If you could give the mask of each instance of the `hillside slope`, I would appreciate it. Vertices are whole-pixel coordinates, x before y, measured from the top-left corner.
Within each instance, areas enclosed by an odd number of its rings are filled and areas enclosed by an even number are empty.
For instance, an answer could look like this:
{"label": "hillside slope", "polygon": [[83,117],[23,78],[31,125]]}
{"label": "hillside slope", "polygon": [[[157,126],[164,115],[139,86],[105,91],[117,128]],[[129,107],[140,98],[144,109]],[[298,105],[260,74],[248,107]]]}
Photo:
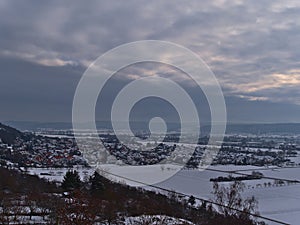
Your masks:
{"label": "hillside slope", "polygon": [[9,144],[9,145],[13,144],[14,141],[18,138],[24,138],[24,134],[20,131],[16,129],[9,126],[5,125],[1,123],[0,124],[0,138],[4,144]]}

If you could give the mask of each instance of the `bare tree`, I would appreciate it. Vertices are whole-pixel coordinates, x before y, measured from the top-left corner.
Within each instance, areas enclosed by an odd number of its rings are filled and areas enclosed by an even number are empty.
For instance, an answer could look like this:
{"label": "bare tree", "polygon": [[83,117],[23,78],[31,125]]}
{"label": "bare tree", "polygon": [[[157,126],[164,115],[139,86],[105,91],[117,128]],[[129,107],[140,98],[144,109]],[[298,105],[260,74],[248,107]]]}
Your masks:
{"label": "bare tree", "polygon": [[235,217],[247,221],[253,221],[256,219],[249,215],[249,213],[259,215],[257,210],[258,206],[258,202],[253,196],[249,198],[243,199],[241,195],[245,188],[245,184],[239,181],[236,181],[229,186],[230,187],[220,186],[216,181],[213,185],[213,189],[212,193],[213,193],[215,198],[214,200],[218,205],[218,211],[226,217]]}

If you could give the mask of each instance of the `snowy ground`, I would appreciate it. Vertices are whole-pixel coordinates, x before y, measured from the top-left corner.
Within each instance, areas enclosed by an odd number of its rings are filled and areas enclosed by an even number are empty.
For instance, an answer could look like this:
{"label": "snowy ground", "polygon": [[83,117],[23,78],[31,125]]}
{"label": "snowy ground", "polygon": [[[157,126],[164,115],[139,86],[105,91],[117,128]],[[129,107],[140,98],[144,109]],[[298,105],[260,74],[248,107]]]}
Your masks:
{"label": "snowy ground", "polygon": [[[64,176],[69,169],[70,171],[70,168],[28,168],[28,173],[33,175],[37,175],[42,178],[44,178],[50,181],[56,181],[60,182],[62,181]],[[95,169],[91,168],[79,167],[74,167],[73,169],[78,171],[80,176],[82,180],[86,180],[94,173]]]}
{"label": "snowy ground", "polygon": [[125,220],[124,224],[128,225],[139,224],[159,225],[161,224],[176,225],[185,225],[189,224],[192,225],[194,224],[186,220],[171,217],[159,215],[147,216],[149,215],[142,215],[144,216],[131,217],[127,217]]}
{"label": "snowy ground", "polygon": [[[244,194],[245,197],[254,195],[259,201],[259,210],[261,215],[295,225],[299,224],[300,218],[300,184],[291,184],[275,185],[274,180],[268,179],[255,180],[245,181],[246,187]],[[214,199],[211,193],[212,189],[212,183],[209,178],[215,178],[219,176],[226,176],[229,174],[224,172],[214,171],[182,170],[170,178],[158,184],[159,186],[187,194],[209,199]],[[177,172],[178,168],[166,165],[162,167],[159,165],[153,166],[133,167],[135,166],[120,167],[116,165],[107,165],[106,172],[117,174],[125,177],[129,176],[133,179],[148,183],[152,183],[156,180],[161,180],[165,177],[172,175]],[[250,166],[238,166],[231,165],[227,166],[210,166],[211,169],[230,171],[240,171],[246,174],[250,174],[253,170],[262,172],[264,176],[296,180],[300,180],[300,168],[270,168]],[[65,168],[54,169],[30,168],[29,171],[32,174],[36,174],[47,179],[61,181],[65,172],[69,169]],[[95,170],[80,167],[76,168],[79,172],[82,179],[87,179]],[[113,177],[113,179],[123,182],[126,182],[124,178]],[[137,184],[131,181],[126,181],[131,185],[136,186]]]}
{"label": "snowy ground", "polygon": [[[286,184],[277,186],[273,185],[274,180],[266,179],[260,179],[262,180],[244,181],[247,185],[243,196],[255,196],[259,203],[259,212],[264,216],[275,219],[295,225],[298,225],[300,220],[300,184]],[[224,173],[212,171],[203,171],[203,172],[192,170],[187,171],[181,171],[173,177],[159,185],[166,188],[173,189],[180,192],[209,199],[214,198],[211,194],[212,184],[209,180],[211,177],[226,176],[226,174]],[[291,168],[287,169],[283,168],[266,170],[265,169],[256,167],[255,170],[260,171],[266,176],[296,180],[300,180],[300,168]],[[211,168],[213,169],[233,171],[231,170],[238,170],[253,169],[253,167],[247,166],[216,166]],[[269,182],[273,183],[270,187],[263,184]],[[251,174],[251,171],[247,172]],[[268,224],[272,224],[269,221]]]}

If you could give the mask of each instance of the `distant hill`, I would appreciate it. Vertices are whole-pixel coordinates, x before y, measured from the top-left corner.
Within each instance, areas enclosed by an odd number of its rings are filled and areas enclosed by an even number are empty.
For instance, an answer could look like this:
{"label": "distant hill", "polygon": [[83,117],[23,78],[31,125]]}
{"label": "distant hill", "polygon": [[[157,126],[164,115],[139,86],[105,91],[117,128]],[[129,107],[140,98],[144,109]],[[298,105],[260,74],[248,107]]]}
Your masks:
{"label": "distant hill", "polygon": [[[255,134],[259,135],[264,134],[291,134],[289,135],[296,134],[300,134],[300,123],[284,123],[264,124],[257,124],[253,123],[255,124],[227,124],[226,129],[226,134]],[[203,128],[203,130],[208,131],[211,127],[207,126]]]}
{"label": "distant hill", "polygon": [[[236,123],[238,124],[230,123],[227,124],[226,133],[229,134],[300,134],[300,123],[270,123],[266,124],[260,123],[246,124]],[[28,130],[31,131],[35,131],[43,129],[50,129],[65,130],[72,129],[72,122],[52,122],[47,123],[35,122],[11,121],[3,122],[22,131]],[[135,122],[131,123],[133,129],[139,130],[143,130],[148,127],[148,123],[139,121],[140,122]],[[107,121],[97,121],[97,127],[100,129],[112,129],[111,122]],[[168,131],[177,131],[180,129],[180,125],[177,123],[168,123]],[[201,133],[206,134],[210,132],[210,127],[205,121],[201,127]],[[121,123],[120,123],[122,128],[122,121]]]}
{"label": "distant hill", "polygon": [[24,138],[24,134],[18,130],[9,126],[5,125],[1,123],[0,124],[0,139],[1,139],[3,143],[11,145],[17,137],[22,138]]}
{"label": "distant hill", "polygon": [[44,122],[45,123],[39,122],[21,121],[5,121],[4,123],[6,124],[22,131],[36,131],[42,129],[61,129],[63,130],[72,129],[72,125],[71,123],[63,122],[54,122],[50,123]]}
{"label": "distant hill", "polygon": [[[16,128],[22,131],[38,131],[44,129],[65,130],[69,130],[73,128],[72,123],[70,122],[38,122],[16,121],[5,121],[4,123],[8,125]],[[135,121],[131,123],[131,127],[134,129],[139,130],[143,130],[148,127],[148,123],[140,121]],[[112,129],[112,125],[110,121],[97,121],[96,124],[98,129]],[[178,130],[180,127],[178,123],[168,123],[168,128],[173,131],[174,130]],[[83,123],[81,127],[85,129],[89,128],[90,123]],[[117,122],[119,123],[119,127],[124,127],[125,129],[125,122]]]}
{"label": "distant hill", "polygon": [[262,134],[300,134],[300,123],[277,123],[273,124],[231,124],[227,126],[227,133],[241,133]]}
{"label": "distant hill", "polygon": [[[300,123],[273,123],[264,124],[260,123],[246,124],[234,124],[230,123],[226,125],[226,134],[253,134],[258,135],[269,134],[267,135],[276,134],[278,135],[283,134],[293,135],[296,134],[300,134]],[[203,125],[201,128],[201,134],[206,134],[210,133],[211,127],[210,125]]]}

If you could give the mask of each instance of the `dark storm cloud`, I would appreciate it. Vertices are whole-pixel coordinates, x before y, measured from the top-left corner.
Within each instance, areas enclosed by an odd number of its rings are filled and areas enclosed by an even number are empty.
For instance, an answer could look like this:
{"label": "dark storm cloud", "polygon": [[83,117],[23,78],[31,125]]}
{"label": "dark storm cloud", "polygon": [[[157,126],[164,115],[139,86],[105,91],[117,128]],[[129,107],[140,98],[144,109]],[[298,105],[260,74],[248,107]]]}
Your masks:
{"label": "dark storm cloud", "polygon": [[[176,42],[190,48],[206,61],[215,73],[228,99],[229,119],[234,120],[248,119],[254,121],[262,121],[271,117],[275,121],[295,120],[300,103],[300,92],[298,91],[300,83],[300,3],[296,1],[249,1],[245,2],[237,0],[193,1],[162,1],[158,2],[140,1],[86,1],[7,1],[0,2],[0,73],[1,79],[0,90],[1,116],[2,120],[70,120],[72,100],[77,83],[85,68],[100,55],[114,47],[127,42],[148,39],[157,39]],[[113,86],[118,87],[142,73],[152,68],[146,67],[135,71],[124,79],[115,79]],[[177,77],[176,79],[189,89],[194,98],[198,95],[186,81]],[[281,111],[282,106],[291,109],[290,114]],[[107,102],[113,98],[108,91],[106,97]],[[273,116],[266,116],[269,109],[273,109]]]}
{"label": "dark storm cloud", "polygon": [[0,116],[1,120],[28,120],[47,121],[48,118],[53,121],[70,120],[71,108],[72,100],[77,83],[79,81],[83,68],[66,66],[64,67],[50,67],[36,64],[16,59],[0,58],[1,77],[0,90],[0,99],[1,107]]}

